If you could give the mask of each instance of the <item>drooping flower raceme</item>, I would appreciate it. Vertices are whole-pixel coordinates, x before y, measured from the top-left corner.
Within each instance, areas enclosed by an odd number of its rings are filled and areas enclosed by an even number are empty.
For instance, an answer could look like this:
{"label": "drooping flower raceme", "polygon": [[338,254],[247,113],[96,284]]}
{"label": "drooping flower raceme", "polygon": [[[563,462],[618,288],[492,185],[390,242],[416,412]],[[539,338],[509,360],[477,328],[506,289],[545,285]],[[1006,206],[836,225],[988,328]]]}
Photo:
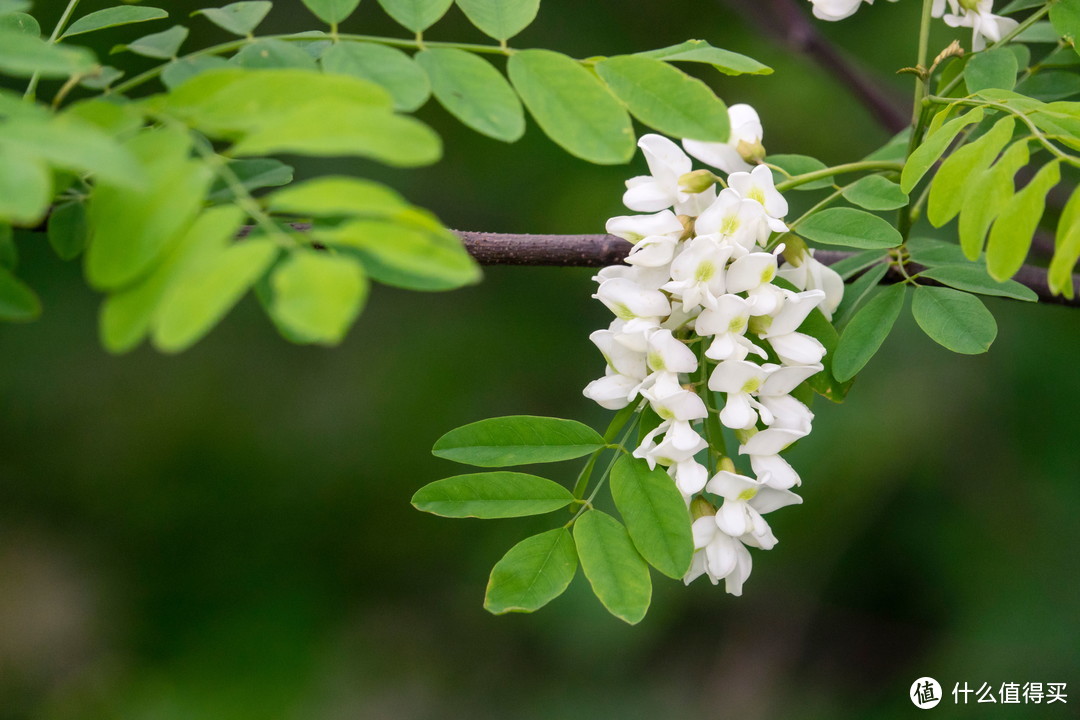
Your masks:
{"label": "drooping flower raceme", "polygon": [[[931,11],[932,17],[941,19],[951,27],[972,27],[972,50],[977,51],[985,49],[987,41],[996,42],[1018,26],[1018,22],[1012,19],[992,14],[994,0],[933,0]],[[813,6],[814,17],[828,21],[838,21],[848,18],[860,8],[863,2],[873,5],[873,0],[809,0]],[[706,161],[695,153],[691,151],[692,155]]]}
{"label": "drooping flower raceme", "polygon": [[[839,276],[807,252],[787,263],[780,260],[788,204],[774,185],[770,169],[758,163],[764,155],[760,122],[752,107],[732,106],[732,137],[726,144],[683,141],[686,151],[728,174],[724,189],[704,188],[686,181],[692,162],[678,145],[658,135],[646,135],[638,141],[652,174],[628,180],[624,203],[641,214],[611,218],[606,229],[634,244],[625,264],[602,269],[594,279],[600,284],[595,295],[615,316],[609,327],[589,336],[606,360],[605,375],[587,386],[583,393],[609,410],[633,406],[651,420],[632,455],[668,472],[693,515],[694,558],[685,583],[703,575],[738,596],[751,570],[750,548],[771,549],[777,541],[764,515],[802,500],[792,491],[802,480],[781,453],[811,430],[814,413],[793,393],[823,368],[824,345],[801,328],[815,308],[829,317],[840,302],[844,286]],[[725,450],[725,432],[739,443],[734,452]]]}

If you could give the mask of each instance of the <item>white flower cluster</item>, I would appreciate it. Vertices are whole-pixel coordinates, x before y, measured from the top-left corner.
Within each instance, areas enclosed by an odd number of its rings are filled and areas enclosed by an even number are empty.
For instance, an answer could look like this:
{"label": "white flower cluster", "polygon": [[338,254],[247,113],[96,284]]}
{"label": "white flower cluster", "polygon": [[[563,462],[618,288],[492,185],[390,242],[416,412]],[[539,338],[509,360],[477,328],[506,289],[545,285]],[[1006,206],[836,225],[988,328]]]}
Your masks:
{"label": "white flower cluster", "polygon": [[[1018,25],[1015,20],[992,14],[994,0],[933,0],[932,17],[943,19],[946,24],[952,27],[971,27],[973,32],[972,49],[976,51],[983,49],[986,45],[986,41],[996,42]],[[813,6],[813,13],[817,18],[829,21],[838,21],[853,15],[860,7],[863,2],[873,5],[873,0],[809,0]]]}
{"label": "white flower cluster", "polygon": [[[659,135],[645,135],[638,141],[652,174],[629,179],[623,201],[629,209],[647,214],[611,218],[606,230],[634,244],[625,264],[603,268],[595,278],[600,284],[595,296],[616,315],[610,327],[589,336],[607,360],[606,375],[585,387],[584,394],[607,409],[620,409],[643,398],[661,420],[632,454],[667,469],[697,519],[692,523],[696,552],[686,583],[705,573],[714,584],[725,578],[727,591],[738,596],[752,566],[747,546],[770,550],[777,542],[762,515],[802,499],[791,491],[801,478],[779,453],[810,432],[813,413],[789,393],[821,369],[825,347],[797,329],[815,307],[830,317],[842,298],[843,284],[838,275],[805,253],[797,265],[777,266],[783,246],[767,251],[771,234],[786,231],[787,202],[774,186],[771,170],[761,164],[746,172],[763,155],[761,123],[751,107],[737,104],[730,109],[733,132],[727,144],[683,141],[687,152],[729,174],[725,188],[717,193],[710,173],[691,173],[691,160],[677,144]],[[725,397],[717,419],[740,439],[739,454],[747,457],[756,478],[736,473],[730,457],[702,464],[709,443],[701,434],[710,410],[704,398]],[[791,291],[772,283],[778,274],[801,291]],[[703,492],[723,499],[718,510]]]}

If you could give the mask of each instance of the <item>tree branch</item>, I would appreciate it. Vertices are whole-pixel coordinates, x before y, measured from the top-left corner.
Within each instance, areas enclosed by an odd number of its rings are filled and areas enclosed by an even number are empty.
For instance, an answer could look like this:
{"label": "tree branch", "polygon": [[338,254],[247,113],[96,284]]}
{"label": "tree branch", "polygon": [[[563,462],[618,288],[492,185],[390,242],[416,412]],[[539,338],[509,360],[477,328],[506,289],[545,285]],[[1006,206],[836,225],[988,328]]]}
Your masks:
{"label": "tree branch", "polygon": [[[622,262],[632,247],[631,243],[614,236],[605,234],[585,235],[551,235],[509,234],[456,231],[470,254],[484,265],[601,267]],[[1070,300],[1062,296],[1055,296],[1050,292],[1045,269],[1025,264],[1013,279],[1033,290],[1042,302],[1080,308],[1080,275],[1073,275],[1074,299]],[[839,251],[817,250],[814,257],[828,266],[850,256],[854,253]],[[898,271],[891,269],[884,282],[898,282],[903,278]],[[909,265],[917,273],[919,266]]]}
{"label": "tree branch", "polygon": [[754,22],[762,33],[773,38],[788,49],[811,57],[816,63],[841,81],[882,126],[895,134],[909,125],[909,118],[902,102],[882,88],[882,84],[871,77],[854,62],[848,58],[820,33],[808,18],[804,10],[796,0],[726,0],[728,4],[735,6]]}

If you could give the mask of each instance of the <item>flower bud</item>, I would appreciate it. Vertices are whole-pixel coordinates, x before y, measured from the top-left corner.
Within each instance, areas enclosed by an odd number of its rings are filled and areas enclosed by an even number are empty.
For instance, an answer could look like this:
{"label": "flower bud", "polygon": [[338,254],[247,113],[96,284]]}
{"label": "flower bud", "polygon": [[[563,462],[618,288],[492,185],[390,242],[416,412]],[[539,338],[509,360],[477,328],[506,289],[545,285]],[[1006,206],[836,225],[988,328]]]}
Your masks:
{"label": "flower bud", "polygon": [[712,505],[709,501],[704,498],[699,496],[694,498],[691,503],[690,509],[693,520],[703,517],[716,515],[716,507]]}
{"label": "flower bud", "polygon": [[731,458],[725,456],[720,459],[719,466],[719,470],[733,473],[737,472],[734,463]]}
{"label": "flower bud", "polygon": [[794,235],[786,237],[784,250],[782,254],[785,260],[794,267],[800,267],[807,256],[807,245],[802,239]]}
{"label": "flower bud", "polygon": [[696,194],[707,190],[716,184],[720,180],[717,176],[707,169],[701,169],[683,174],[679,179],[679,186],[682,191],[689,193]]}
{"label": "flower bud", "polygon": [[759,316],[754,316],[750,318],[748,326],[749,332],[760,336],[767,333],[772,323],[773,318],[768,315],[763,315]]}
{"label": "flower bud", "polygon": [[747,162],[751,164],[759,164],[764,160],[766,153],[765,149],[760,140],[756,139],[752,142],[740,139],[736,149],[740,156]]}

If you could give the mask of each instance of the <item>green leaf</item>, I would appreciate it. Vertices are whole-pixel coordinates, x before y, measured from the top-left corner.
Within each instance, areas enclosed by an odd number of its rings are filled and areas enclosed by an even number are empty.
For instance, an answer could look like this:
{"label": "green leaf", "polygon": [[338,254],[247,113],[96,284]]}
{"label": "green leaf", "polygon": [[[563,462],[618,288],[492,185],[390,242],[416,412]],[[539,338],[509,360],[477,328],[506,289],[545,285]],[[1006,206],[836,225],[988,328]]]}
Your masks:
{"label": "green leaf", "polygon": [[964,69],[964,77],[968,90],[972,93],[991,88],[1010,90],[1015,86],[1018,67],[1017,56],[1009,48],[1001,47],[974,54],[967,63]]}
{"label": "green leaf", "polygon": [[93,12],[76,20],[68,28],[60,37],[65,38],[92,32],[107,28],[167,18],[169,14],[164,10],[158,8],[126,5],[109,8]]}
{"label": "green leaf", "polygon": [[92,73],[96,65],[95,55],[86,48],[57,45],[48,43],[35,36],[25,34],[21,31],[9,29],[0,31],[0,72],[15,77],[28,77],[37,74],[44,78],[61,78]]}
{"label": "green leaf", "polygon": [[844,328],[860,306],[870,295],[887,273],[889,269],[888,263],[879,262],[850,284],[846,288],[841,302],[834,315],[835,324],[837,328]]}
{"label": "green leaf", "polygon": [[488,62],[475,54],[456,49],[442,49],[426,49],[417,54],[415,60],[426,71],[436,98],[445,109],[467,126],[483,134],[505,142],[515,142],[525,133],[524,112],[515,92],[500,72]]}
{"label": "green leaf", "polygon": [[377,0],[383,9],[397,22],[414,33],[422,33],[441,18],[453,3],[453,0]]}
{"label": "green leaf", "polygon": [[[1039,100],[1050,101],[1065,99],[1080,94],[1080,76],[1076,72],[1056,71],[1042,71],[1030,76],[1017,86],[1018,91]],[[1074,59],[1077,53],[1073,53]]]}
{"label": "green leaf", "polygon": [[487,519],[529,516],[547,513],[569,505],[575,499],[567,489],[549,480],[533,475],[514,472],[499,471],[455,476],[428,484],[415,493],[411,502],[417,509],[445,517],[462,518],[471,517]]}
{"label": "green leaf", "polygon": [[275,319],[304,341],[335,346],[342,340],[362,308],[368,293],[368,282],[361,266],[353,258],[314,251],[294,251],[291,256],[274,270],[271,280],[274,295],[272,309]]}
{"label": "green leaf", "polygon": [[114,48],[113,52],[125,50],[141,56],[158,59],[175,59],[181,46],[188,36],[189,31],[185,26],[176,25],[168,30],[144,36],[126,45],[121,45]]}
{"label": "green leaf", "polygon": [[661,132],[675,137],[725,143],[730,135],[730,122],[726,106],[705,83],[660,60],[633,55],[611,57],[596,64],[595,69],[614,94],[627,106],[632,115],[643,123]]}
{"label": "green leaf", "polygon": [[[227,164],[228,169],[240,182],[243,188],[249,192],[264,188],[288,185],[293,180],[293,167],[273,158],[255,158],[251,159],[230,160]],[[219,176],[211,187],[207,199],[211,203],[231,202],[237,199],[232,188]]]}
{"label": "green leaf", "polygon": [[611,516],[597,510],[588,510],[577,519],[574,526],[574,540],[584,573],[601,603],[615,616],[631,625],[637,624],[643,619],[650,605],[652,588],[648,565],[636,549],[625,527]]}
{"label": "green leaf", "polygon": [[1034,291],[1019,283],[1011,280],[1000,282],[993,279],[981,264],[965,263],[954,265],[941,265],[921,272],[918,277],[931,279],[954,288],[968,292],[1034,302],[1039,298]]}
{"label": "green leaf", "polygon": [[24,322],[33,320],[41,315],[41,304],[35,292],[4,267],[0,267],[0,321]]}
{"label": "green leaf", "polygon": [[773,69],[745,55],[714,47],[704,40],[690,40],[679,44],[655,50],[637,53],[638,55],[671,62],[693,62],[707,64],[727,75],[754,74],[761,75],[771,74]]}
{"label": "green leaf", "polygon": [[931,339],[953,352],[964,354],[979,354],[987,351],[997,335],[997,326],[992,314],[988,311],[980,300],[973,295],[953,289],[921,286],[915,290],[912,306],[912,311],[917,323]]}
{"label": "green leaf", "polygon": [[968,261],[960,247],[953,243],[922,237],[911,237],[905,245],[909,252],[912,260],[916,263],[930,267],[942,265],[962,264]]}
{"label": "green leaf", "polygon": [[567,528],[557,528],[525,539],[509,550],[492,569],[486,591],[484,605],[486,610],[496,615],[512,612],[532,612],[542,607],[563,593],[576,573],[578,561],[573,538]]}
{"label": "green leaf", "polygon": [[1063,38],[1076,49],[1076,43],[1080,38],[1080,0],[1060,0],[1050,5],[1049,20],[1056,33]]}
{"label": "green leaf", "polygon": [[331,26],[337,25],[349,17],[357,8],[360,0],[303,0],[304,5],[321,20]]}
{"label": "green leaf", "polygon": [[0,16],[1,16],[13,13],[24,13],[31,8],[31,2],[28,0],[0,0]]}
{"label": "green leaf", "polygon": [[880,217],[863,211],[850,208],[829,208],[812,215],[797,226],[797,234],[818,243],[868,249],[881,249],[895,247],[901,244],[903,239],[899,232],[889,223]]}
{"label": "green leaf", "polygon": [[185,350],[206,335],[222,319],[272,263],[278,252],[277,245],[268,239],[250,239],[234,244],[204,258],[178,281],[170,285],[153,320],[152,339],[155,347],[162,352],[173,353]]}
{"label": "green leaf", "polygon": [[965,202],[982,203],[982,197],[968,193],[999,154],[1012,137],[1015,121],[1012,115],[1002,118],[985,134],[955,151],[941,164],[932,181],[927,208],[927,218],[936,227],[941,227],[957,215]]}
{"label": "green leaf", "polygon": [[571,58],[548,50],[525,50],[513,54],[508,60],[508,71],[512,84],[543,131],[572,155],[599,164],[619,164],[628,161],[634,155],[635,139],[630,119],[621,104],[596,77]]}
{"label": "green leaf", "polygon": [[392,96],[395,109],[409,113],[422,106],[431,94],[431,87],[427,74],[405,53],[395,48],[369,43],[349,42],[335,44],[323,53],[320,61],[325,72],[353,76],[376,84],[384,88]]}
{"label": "green leaf", "polygon": [[63,203],[54,208],[48,219],[47,236],[50,243],[57,255],[63,260],[71,260],[78,256],[84,249],[87,237],[87,227],[85,206],[81,201]]}
{"label": "green leaf", "polygon": [[203,281],[201,275],[212,270],[216,261],[235,241],[235,235],[246,217],[236,206],[219,206],[204,211],[191,225],[148,274],[137,282],[109,295],[103,304],[100,316],[100,340],[108,352],[125,353],[137,346],[147,334],[164,298],[173,285],[188,285],[182,292],[190,292],[200,286]]}
{"label": "green leaf", "polygon": [[29,36],[36,38],[40,36],[41,32],[40,23],[31,15],[20,12],[6,14],[0,14],[0,34],[8,31]]}
{"label": "green leaf", "polygon": [[6,145],[0,141],[0,221],[16,225],[33,226],[39,223],[45,216],[53,195],[52,177],[48,166],[37,157],[24,151],[13,145]]}
{"label": "green leaf", "polygon": [[1044,22],[1040,21],[1033,24],[1021,32],[1014,38],[1014,42],[1023,43],[1040,43],[1055,44],[1059,42],[1060,38],[1058,32],[1050,22]]}
{"label": "green leaf", "polygon": [[262,126],[245,137],[233,147],[232,153],[238,156],[265,155],[284,153],[318,156],[342,156],[349,155],[370,158],[395,167],[413,167],[431,164],[441,158],[442,146],[440,138],[427,126],[411,117],[395,115],[380,108],[360,107],[336,98],[316,97],[293,111],[269,120]]}
{"label": "green leaf", "polygon": [[994,222],[987,244],[987,268],[991,276],[1000,281],[1010,278],[1020,269],[1030,249],[1032,239],[1044,210],[1046,195],[1061,179],[1059,160],[1055,160],[1043,167],[1028,184],[1007,202]]}
{"label": "green leaf", "polygon": [[534,20],[539,10],[540,0],[457,0],[458,5],[473,24],[485,34],[497,40],[504,41],[518,34]]}
{"label": "green leaf", "polygon": [[833,372],[838,381],[847,381],[854,377],[877,352],[890,332],[903,306],[906,285],[896,284],[883,289],[859,311],[855,314],[845,328],[839,339],[833,361]]}
{"label": "green leaf", "polygon": [[124,145],[142,164],[146,180],[138,189],[100,180],[95,186],[88,205],[88,220],[93,232],[86,254],[86,271],[88,280],[95,289],[111,290],[127,285],[146,273],[173,241],[187,229],[202,207],[213,172],[204,164],[188,159],[190,140],[186,131],[175,128],[142,132]]}
{"label": "green leaf", "polygon": [[814,309],[798,329],[798,331],[815,338],[826,348],[826,355],[822,358],[823,370],[811,377],[808,383],[812,390],[834,403],[842,403],[850,387],[850,383],[844,383],[837,380],[833,373],[832,367],[838,336],[836,329],[831,322],[824,317],[820,310]]}
{"label": "green leaf", "polygon": [[958,226],[958,233],[961,247],[967,259],[974,260],[982,253],[984,241],[991,224],[1014,193],[1014,177],[1018,170],[1028,164],[1029,152],[1026,140],[1011,145],[989,170],[974,178],[965,195],[973,200],[964,204],[961,209]]}
{"label": "green leaf", "polygon": [[333,176],[325,176],[293,185],[268,196],[267,203],[271,212],[290,214],[308,217],[361,216],[371,216],[382,217],[391,215],[407,208],[408,204],[394,191],[379,183],[357,178]]}
{"label": "green leaf", "polygon": [[102,66],[97,69],[96,73],[83,78],[79,83],[82,87],[95,90],[102,90],[110,86],[124,75],[124,72],[112,66]]}
{"label": "green leaf", "polygon": [[434,228],[392,220],[359,220],[346,223],[332,230],[322,231],[315,234],[316,239],[328,245],[354,250],[372,277],[383,283],[414,290],[439,291],[453,289],[478,282],[481,278],[480,267],[467,252],[458,238],[440,226]]}
{"label": "green leaf", "polygon": [[531,416],[507,416],[478,421],[450,431],[437,440],[432,451],[436,457],[484,467],[497,467],[567,460],[585,456],[603,447],[605,443],[602,437],[587,425],[571,420]]}
{"label": "green leaf", "polygon": [[145,181],[141,169],[129,152],[106,133],[86,122],[65,114],[46,121],[37,121],[21,118],[6,122],[0,135],[0,146],[12,146],[45,160],[54,167],[82,174],[92,174],[99,180],[133,188]]}
{"label": "green leaf", "polygon": [[0,266],[12,271],[16,268],[18,261],[18,250],[14,240],[14,233],[11,226],[4,223],[0,223]]}
{"label": "green leaf", "polygon": [[247,0],[226,5],[220,8],[206,8],[193,12],[192,16],[202,14],[211,22],[230,33],[240,36],[249,36],[262,21],[272,8],[272,3],[268,0]]}
{"label": "green leaf", "polygon": [[996,12],[999,14],[1004,15],[1015,13],[1023,10],[1041,6],[1046,4],[1046,0],[1013,0]]}
{"label": "green leaf", "polygon": [[[780,171],[773,167],[773,176],[776,183],[782,182],[790,177],[827,169],[826,165],[821,161],[809,156],[793,154],[776,154],[765,157],[765,162],[770,165],[775,165]],[[813,190],[831,187],[834,181],[832,175],[824,178],[800,185],[791,189],[798,190]]]}
{"label": "green leaf", "polygon": [[1075,189],[1062,210],[1057,229],[1054,254],[1049,266],[1048,279],[1051,291],[1057,294],[1063,294],[1071,300],[1074,296],[1073,269],[1080,258],[1080,189]]}
{"label": "green leaf", "polygon": [[642,556],[662,573],[680,581],[690,567],[694,549],[690,518],[681,494],[670,476],[661,468],[650,469],[644,460],[624,454],[614,465],[610,478],[611,493],[617,508],[622,516],[634,545]]}
{"label": "green leaf", "polygon": [[936,131],[927,135],[923,142],[908,158],[901,175],[901,188],[903,192],[909,194],[927,172],[937,161],[960,132],[970,124],[981,121],[984,113],[981,107],[977,107],[945,124]]}
{"label": "green leaf", "polygon": [[172,61],[165,65],[160,78],[167,89],[172,90],[189,80],[205,72],[229,67],[229,62],[223,57],[205,55],[184,57]]}
{"label": "green leaf", "polygon": [[888,256],[874,250],[869,250],[853,254],[838,261],[830,265],[831,269],[838,273],[842,279],[847,280],[856,274],[888,258]]}
{"label": "green leaf", "polygon": [[844,198],[853,204],[874,211],[885,211],[906,207],[909,202],[909,198],[899,185],[886,179],[879,175],[871,175],[862,178],[844,188],[842,194]]}
{"label": "green leaf", "polygon": [[229,64],[234,66],[251,69],[292,69],[308,71],[315,71],[318,67],[316,60],[297,43],[271,38],[266,38],[247,45],[238,52],[229,60]]}

